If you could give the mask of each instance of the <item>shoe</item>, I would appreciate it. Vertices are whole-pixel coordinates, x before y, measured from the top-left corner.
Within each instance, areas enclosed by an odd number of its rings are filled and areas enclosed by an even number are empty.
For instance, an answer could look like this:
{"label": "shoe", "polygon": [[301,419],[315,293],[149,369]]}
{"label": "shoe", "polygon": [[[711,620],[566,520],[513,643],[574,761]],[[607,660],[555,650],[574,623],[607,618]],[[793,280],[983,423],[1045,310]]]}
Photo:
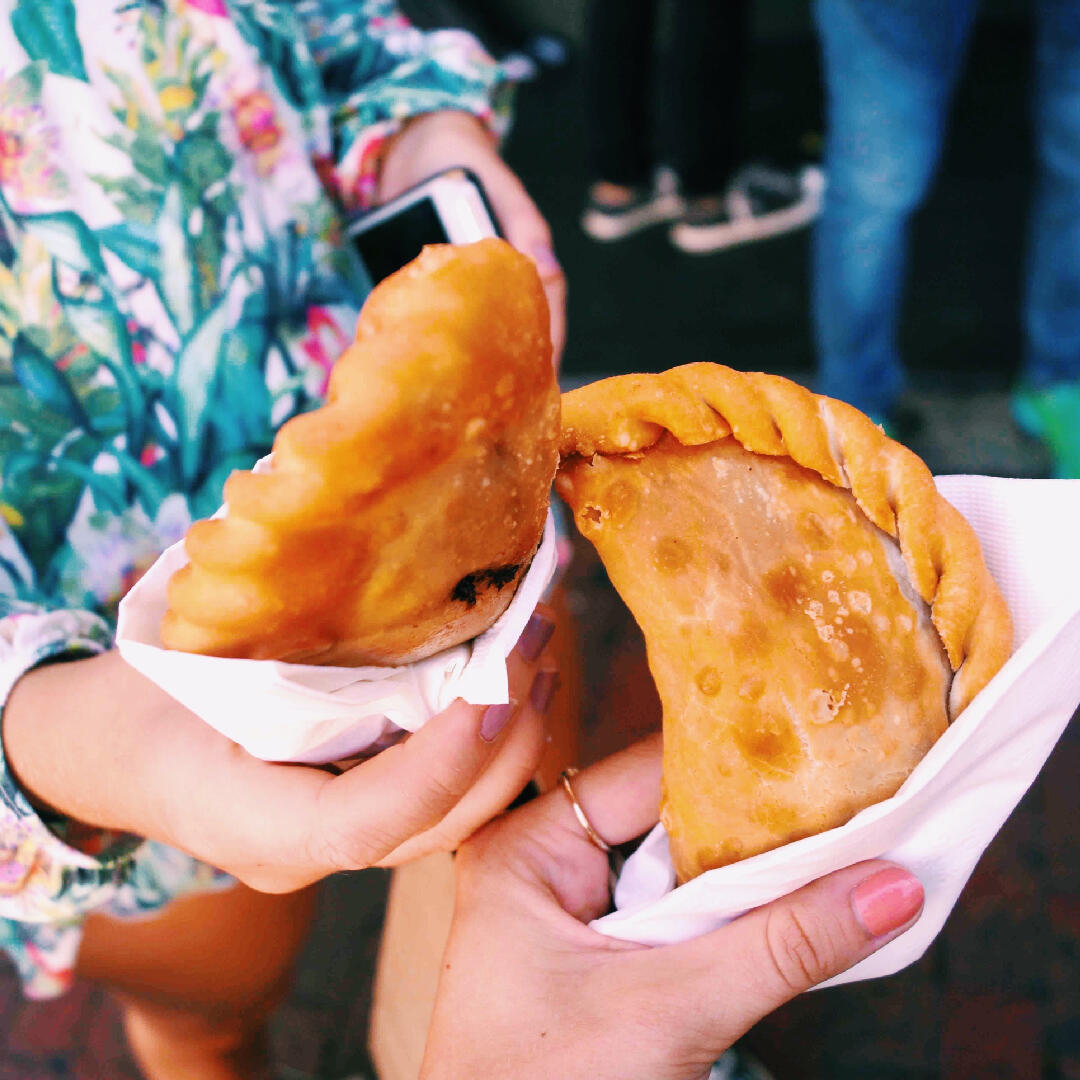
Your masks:
{"label": "shoe", "polygon": [[728,1050],[713,1066],[709,1074],[708,1080],[774,1080],[773,1076],[758,1059],[740,1047],[736,1046]]}
{"label": "shoe", "polygon": [[1014,392],[1011,402],[1014,419],[1024,432],[1042,441],[1047,447],[1053,460],[1053,476],[1060,478],[1080,478],[1080,380],[1053,384],[1043,388],[1021,387]]}
{"label": "shoe", "polygon": [[756,165],[746,167],[739,172],[724,195],[687,201],[687,212],[669,233],[674,246],[687,253],[704,254],[779,235],[806,226],[820,214],[825,186],[824,172],[816,166],[806,166],[795,173]]}
{"label": "shoe", "polygon": [[661,170],[652,186],[632,189],[633,194],[626,203],[615,205],[595,198],[596,184],[592,188],[581,221],[582,230],[594,240],[605,242],[620,240],[651,226],[673,221],[684,213],[684,200],[679,196],[673,175]]}

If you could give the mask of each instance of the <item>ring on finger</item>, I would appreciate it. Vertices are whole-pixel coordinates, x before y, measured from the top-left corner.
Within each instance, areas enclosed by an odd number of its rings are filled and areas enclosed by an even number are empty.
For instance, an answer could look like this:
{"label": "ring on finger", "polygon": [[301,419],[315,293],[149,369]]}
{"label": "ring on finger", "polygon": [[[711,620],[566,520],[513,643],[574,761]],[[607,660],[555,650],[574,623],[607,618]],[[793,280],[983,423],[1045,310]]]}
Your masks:
{"label": "ring on finger", "polygon": [[580,771],[572,766],[560,773],[559,780],[569,800],[574,815],[589,839],[601,852],[608,854],[611,850],[611,846],[603,840],[591,823],[577,798],[570,780]]}

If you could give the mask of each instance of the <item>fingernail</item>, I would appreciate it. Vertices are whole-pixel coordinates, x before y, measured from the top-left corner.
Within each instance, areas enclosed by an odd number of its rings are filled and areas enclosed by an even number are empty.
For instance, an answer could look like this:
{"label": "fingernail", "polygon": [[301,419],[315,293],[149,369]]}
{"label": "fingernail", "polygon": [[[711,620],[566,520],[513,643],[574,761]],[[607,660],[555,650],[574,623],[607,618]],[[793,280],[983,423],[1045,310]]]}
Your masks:
{"label": "fingernail", "polygon": [[554,631],[554,622],[546,616],[538,612],[534,612],[523,631],[517,644],[518,652],[528,661],[533,661],[537,659],[550,640]]}
{"label": "fingernail", "polygon": [[493,742],[517,712],[519,703],[512,698],[508,703],[488,706],[484,711],[481,722],[480,735],[482,739],[488,742]]}
{"label": "fingernail", "polygon": [[871,937],[884,935],[904,925],[919,913],[924,903],[924,890],[919,880],[904,869],[892,867],[877,872],[857,885],[851,892],[851,903],[857,919]]}
{"label": "fingernail", "polygon": [[530,250],[530,254],[542,279],[562,275],[562,268],[553,250],[548,247],[535,247]]}
{"label": "fingernail", "polygon": [[539,714],[545,714],[560,684],[560,678],[557,670],[541,670],[535,677],[530,690],[530,703],[533,709]]}

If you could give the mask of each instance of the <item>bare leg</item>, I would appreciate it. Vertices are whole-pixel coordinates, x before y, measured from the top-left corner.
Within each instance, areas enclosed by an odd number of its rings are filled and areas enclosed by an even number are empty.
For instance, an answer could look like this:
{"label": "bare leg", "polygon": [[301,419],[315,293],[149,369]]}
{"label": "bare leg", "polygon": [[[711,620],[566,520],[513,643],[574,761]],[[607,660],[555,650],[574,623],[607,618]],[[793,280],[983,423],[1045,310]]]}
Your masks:
{"label": "bare leg", "polygon": [[152,918],[125,921],[98,914],[88,920],[78,962],[79,974],[102,982],[114,991],[122,1004],[126,1032],[134,1055],[149,1080],[253,1080],[266,1074],[265,1020],[289,986],[293,965],[310,923],[314,894],[312,888],[288,895],[267,895],[237,884],[233,889],[181,898]]}

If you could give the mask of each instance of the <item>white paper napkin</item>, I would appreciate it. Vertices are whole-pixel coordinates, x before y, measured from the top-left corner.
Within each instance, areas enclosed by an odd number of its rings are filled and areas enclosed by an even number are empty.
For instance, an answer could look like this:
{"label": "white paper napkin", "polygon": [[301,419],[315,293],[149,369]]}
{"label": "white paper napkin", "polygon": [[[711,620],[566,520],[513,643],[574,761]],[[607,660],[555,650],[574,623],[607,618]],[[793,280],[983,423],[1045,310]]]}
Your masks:
{"label": "white paper napkin", "polygon": [[825,986],[892,974],[918,959],[938,934],[982,852],[1032,783],[1080,701],[1080,480],[1020,480],[973,476],[939,477],[938,490],[964,514],[979,536],[989,568],[1007,600],[1015,622],[1014,655],[939,740],[893,798],[863,810],[844,826],[704,874],[677,888],[664,828],[657,826],[626,864],[615,890],[616,911],[590,924],[604,934],[650,945],[685,941],[720,927],[746,911],[788,893],[829,872],[869,858],[889,858],[915,873],[926,888],[925,912],[912,929]]}
{"label": "white paper napkin", "polygon": [[[555,524],[550,511],[540,546],[508,609],[479,637],[416,663],[398,667],[333,667],[205,656],[168,650],[161,645],[158,629],[167,607],[166,586],[171,575],[188,561],[182,540],[165,551],[122,601],[119,611],[116,645],[126,661],[213,727],[257,757],[268,760],[318,763],[340,760],[380,746],[397,730],[415,731],[458,697],[477,705],[507,703],[509,694],[505,662],[554,574],[557,560]],[[268,459],[261,460],[255,470],[265,469]]]}

